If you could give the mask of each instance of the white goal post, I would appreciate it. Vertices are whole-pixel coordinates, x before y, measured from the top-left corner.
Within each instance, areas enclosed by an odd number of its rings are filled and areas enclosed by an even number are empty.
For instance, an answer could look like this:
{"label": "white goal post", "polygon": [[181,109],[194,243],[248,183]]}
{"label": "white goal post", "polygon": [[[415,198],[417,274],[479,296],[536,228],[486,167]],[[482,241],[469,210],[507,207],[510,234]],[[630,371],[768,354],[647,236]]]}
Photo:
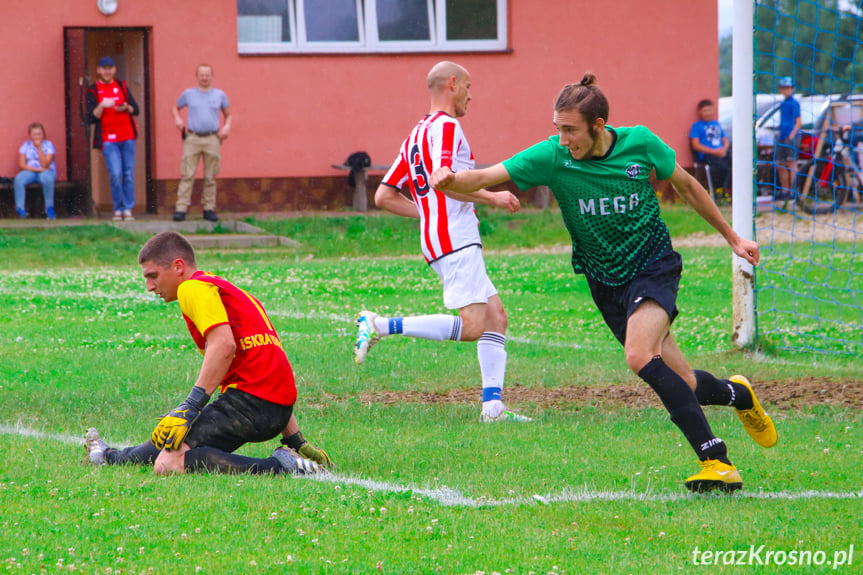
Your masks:
{"label": "white goal post", "polygon": [[[754,239],[753,179],[753,156],[754,128],[753,105],[753,34],[754,2],[750,0],[735,0],[734,8],[732,62],[733,102],[734,106],[732,124],[733,141],[737,143],[732,149],[732,186],[734,197],[732,204],[732,228],[744,239]],[[756,334],[754,284],[755,280],[753,266],[737,255],[733,255],[733,330],[732,339],[738,346],[748,346],[754,343]],[[751,145],[740,145],[747,142]]]}

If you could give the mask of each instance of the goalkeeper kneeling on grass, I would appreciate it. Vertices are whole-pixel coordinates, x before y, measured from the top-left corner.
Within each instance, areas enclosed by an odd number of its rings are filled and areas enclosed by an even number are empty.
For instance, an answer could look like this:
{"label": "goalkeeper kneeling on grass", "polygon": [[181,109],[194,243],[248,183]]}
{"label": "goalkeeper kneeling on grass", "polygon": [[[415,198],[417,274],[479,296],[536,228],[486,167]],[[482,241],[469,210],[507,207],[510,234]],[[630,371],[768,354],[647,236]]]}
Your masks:
{"label": "goalkeeper kneeling on grass", "polygon": [[[246,292],[222,278],[197,270],[193,248],[183,236],[175,232],[163,232],[150,239],[142,248],[138,257],[148,290],[171,302],[177,300],[193,339],[204,356],[199,376],[187,399],[162,419],[146,443],[123,449],[110,448],[93,427],[87,432],[86,444],[89,460],[95,464],[153,464],[156,474],[202,471],[233,473],[313,474],[333,465],[329,455],[304,439],[292,414],[297,394],[292,369],[278,336],[260,302]],[[253,458],[232,453],[244,444],[271,440],[282,434],[281,444],[269,458]],[[218,387],[221,393],[214,402],[208,402]]]}

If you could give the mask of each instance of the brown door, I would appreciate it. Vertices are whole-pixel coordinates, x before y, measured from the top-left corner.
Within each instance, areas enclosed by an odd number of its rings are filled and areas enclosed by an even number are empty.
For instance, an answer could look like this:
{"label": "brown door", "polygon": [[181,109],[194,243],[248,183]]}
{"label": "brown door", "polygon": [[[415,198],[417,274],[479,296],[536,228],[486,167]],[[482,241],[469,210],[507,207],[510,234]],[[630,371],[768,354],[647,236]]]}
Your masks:
{"label": "brown door", "polygon": [[66,136],[67,180],[75,183],[81,194],[80,210],[87,216],[92,212],[92,203],[90,169],[90,129],[86,122],[86,87],[88,83],[86,60],[85,29],[81,28],[65,28],[64,33],[64,44],[66,101]]}
{"label": "brown door", "polygon": [[[81,119],[86,112],[86,88],[96,80],[97,61],[104,56],[111,56],[117,66],[117,80],[125,80],[130,91],[139,105],[140,113],[136,118],[138,133],[136,146],[135,179],[136,213],[155,212],[155,191],[151,174],[151,150],[149,134],[149,30],[140,28],[67,28],[66,32],[67,52],[67,141],[71,150],[67,151],[71,180],[73,172],[88,183],[93,209],[102,214],[110,214],[112,209],[111,191],[104,159],[100,151],[92,149],[92,130],[81,127]],[[76,107],[78,101],[82,101],[80,107]]]}

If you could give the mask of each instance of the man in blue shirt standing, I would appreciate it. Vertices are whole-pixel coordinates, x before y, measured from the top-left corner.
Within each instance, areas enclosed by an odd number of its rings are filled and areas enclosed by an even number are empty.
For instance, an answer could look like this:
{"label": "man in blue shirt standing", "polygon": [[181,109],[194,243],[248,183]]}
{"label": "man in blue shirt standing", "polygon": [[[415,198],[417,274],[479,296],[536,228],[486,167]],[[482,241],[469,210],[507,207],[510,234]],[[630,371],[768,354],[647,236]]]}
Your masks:
{"label": "man in blue shirt standing", "polygon": [[793,97],[794,83],[791,77],[787,76],[779,79],[779,93],[785,98],[780,105],[780,121],[778,134],[775,142],[774,155],[780,188],[779,192],[787,193],[793,191],[793,177],[797,152],[795,144],[795,139],[801,127],[800,103]]}
{"label": "man in blue shirt standing", "polygon": [[693,124],[690,133],[690,146],[698,162],[709,166],[711,181],[716,188],[722,189],[727,187],[730,172],[728,160],[729,143],[725,133],[718,121],[716,121],[714,103],[707,98],[698,103],[698,114],[701,119]]}
{"label": "man in blue shirt standing", "polygon": [[[183,134],[183,155],[181,165],[181,179],[178,189],[174,217],[174,221],[181,221],[185,220],[189,205],[196,171],[200,159],[203,158],[204,178],[202,198],[203,219],[215,222],[219,220],[215,213],[216,195],[216,179],[220,166],[220,152],[221,142],[227,138],[230,132],[232,119],[228,99],[224,92],[212,87],[213,70],[209,64],[200,64],[196,72],[198,86],[184,91],[172,109],[175,125]],[[188,107],[188,129],[180,113],[180,108]],[[224,118],[224,123],[220,128],[220,111]]]}

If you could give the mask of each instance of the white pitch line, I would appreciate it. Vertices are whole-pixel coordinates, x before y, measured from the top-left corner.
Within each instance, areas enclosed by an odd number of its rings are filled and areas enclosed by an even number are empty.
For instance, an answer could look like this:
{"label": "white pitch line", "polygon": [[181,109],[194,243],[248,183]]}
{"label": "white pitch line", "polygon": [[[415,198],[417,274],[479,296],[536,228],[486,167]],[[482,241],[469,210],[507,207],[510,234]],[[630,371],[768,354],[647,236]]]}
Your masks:
{"label": "white pitch line", "polygon": [[61,291],[51,290],[41,290],[0,287],[0,295],[11,295],[29,299],[37,297],[44,298],[72,299],[87,300],[120,300],[157,301],[158,296],[141,291],[119,293],[113,292],[111,293],[99,290],[83,292],[65,290]]}
{"label": "white pitch line", "polygon": [[[566,489],[557,493],[497,499],[481,497],[475,498],[464,495],[457,490],[448,487],[434,488],[405,485],[335,473],[307,477],[319,482],[356,486],[369,491],[384,493],[411,493],[448,507],[465,507],[474,508],[531,505],[538,504],[608,502],[665,502],[687,500],[695,498],[716,498],[716,495],[698,495],[676,492],[627,491],[593,490],[587,487],[580,489]],[[755,492],[739,491],[733,497],[758,500],[805,500],[809,499],[856,500],[863,499],[863,488],[859,491],[839,492],[814,490],[769,492],[759,491]],[[53,434],[29,429],[17,422],[15,425],[0,424],[0,434],[15,435],[40,439],[46,439],[84,446],[84,438],[60,434]]]}
{"label": "white pitch line", "polygon": [[48,439],[70,444],[84,445],[84,435],[77,437],[59,434],[52,434],[26,428],[19,423],[12,425],[0,424],[0,434],[15,435],[39,439]]}
{"label": "white pitch line", "polygon": [[[316,481],[352,485],[375,492],[392,493],[405,493],[410,492],[449,507],[469,507],[474,508],[516,506],[536,504],[607,502],[663,502],[722,497],[725,495],[695,495],[690,493],[593,490],[586,487],[578,490],[567,489],[561,492],[541,495],[535,494],[529,497],[517,497],[500,499],[468,497],[451,488],[434,489],[407,486],[331,473],[329,474],[310,477]],[[847,499],[863,499],[863,490],[856,492],[838,492],[806,490],[805,491],[755,492],[738,491],[734,496],[739,498],[765,500]]]}

